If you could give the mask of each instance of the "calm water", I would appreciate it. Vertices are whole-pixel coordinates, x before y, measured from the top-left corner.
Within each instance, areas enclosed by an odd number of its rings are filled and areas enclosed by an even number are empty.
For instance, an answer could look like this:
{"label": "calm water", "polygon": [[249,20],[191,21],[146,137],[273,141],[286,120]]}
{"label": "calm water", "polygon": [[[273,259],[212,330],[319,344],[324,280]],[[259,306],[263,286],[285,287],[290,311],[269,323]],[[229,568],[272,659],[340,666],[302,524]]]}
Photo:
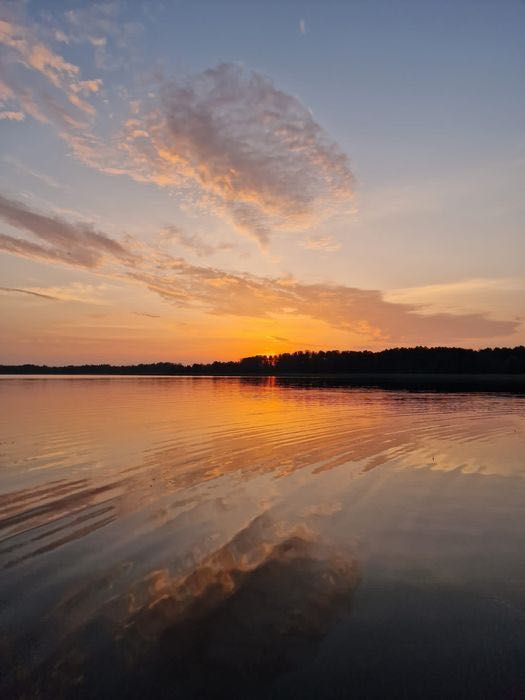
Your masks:
{"label": "calm water", "polygon": [[0,645],[3,697],[314,697],[525,698],[525,398],[508,394],[425,393],[307,386],[275,380],[190,378],[4,378],[0,380]]}

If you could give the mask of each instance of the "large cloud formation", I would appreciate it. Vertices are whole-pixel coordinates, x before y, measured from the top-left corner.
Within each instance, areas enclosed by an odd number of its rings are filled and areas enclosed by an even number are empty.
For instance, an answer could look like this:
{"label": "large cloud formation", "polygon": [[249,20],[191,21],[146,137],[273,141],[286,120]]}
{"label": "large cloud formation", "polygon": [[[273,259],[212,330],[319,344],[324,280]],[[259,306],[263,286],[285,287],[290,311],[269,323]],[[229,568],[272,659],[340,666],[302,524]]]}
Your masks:
{"label": "large cloud formation", "polygon": [[195,309],[214,315],[258,318],[303,316],[361,336],[364,342],[446,344],[509,336],[517,331],[519,324],[516,320],[494,320],[482,314],[422,313],[417,305],[387,301],[382,292],[341,285],[319,284],[306,284],[291,278],[272,278],[240,273],[232,273],[211,267],[193,265],[160,249],[140,243],[128,237],[124,242],[119,242],[83,223],[72,223],[60,217],[39,213],[13,200],[0,196],[0,218],[11,226],[28,233],[39,242],[0,233],[0,250],[25,257],[99,270],[102,274],[144,286],[176,306]]}
{"label": "large cloud formation", "polygon": [[160,107],[149,114],[129,121],[129,152],[133,154],[136,164],[159,183],[195,186],[217,210],[227,215],[235,226],[265,244],[273,230],[307,228],[349,201],[352,195],[353,180],[347,157],[314,120],[309,110],[295,97],[276,88],[268,77],[234,64],[223,64],[188,78],[164,82],[160,94]]}
{"label": "large cloud formation", "polygon": [[413,343],[417,344],[463,342],[476,339],[512,335],[520,326],[517,321],[491,319],[482,314],[420,313],[417,305],[388,302],[380,291],[362,289],[341,285],[319,284],[305,284],[291,278],[268,278],[247,274],[230,274],[214,268],[191,265],[180,258],[165,266],[164,272],[137,270],[128,273],[132,278],[146,284],[150,289],[176,305],[199,307],[212,314],[222,316],[268,317],[275,316],[304,316],[361,336],[365,339],[387,343]]}
{"label": "large cloud formation", "polygon": [[27,116],[55,127],[78,160],[103,172],[173,188],[188,201],[226,219],[237,230],[266,245],[275,231],[306,231],[319,222],[348,209],[352,195],[353,180],[347,156],[314,119],[309,109],[296,97],[276,87],[268,77],[237,64],[224,63],[194,75],[176,77],[133,89],[136,99],[128,99],[128,116],[111,123],[98,101],[103,95],[103,81],[98,75],[82,76],[80,67],[62,55],[64,48],[83,42],[94,52],[97,73],[108,63],[108,36],[123,54],[130,50],[129,37],[138,30],[128,23],[119,28],[117,7],[96,6],[66,12],[67,26],[51,33],[18,17],[0,20],[0,118],[21,121]]}

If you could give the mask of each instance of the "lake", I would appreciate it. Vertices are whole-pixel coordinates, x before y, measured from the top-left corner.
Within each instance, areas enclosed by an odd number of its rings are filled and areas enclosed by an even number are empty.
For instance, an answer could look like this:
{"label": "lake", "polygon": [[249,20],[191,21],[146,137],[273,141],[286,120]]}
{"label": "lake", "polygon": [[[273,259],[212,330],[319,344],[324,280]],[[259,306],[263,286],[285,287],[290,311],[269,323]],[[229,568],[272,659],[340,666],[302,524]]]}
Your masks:
{"label": "lake", "polygon": [[525,698],[525,396],[517,394],[407,391],[349,387],[272,378],[148,377],[0,378],[0,644],[2,697],[344,698],[349,697]]}

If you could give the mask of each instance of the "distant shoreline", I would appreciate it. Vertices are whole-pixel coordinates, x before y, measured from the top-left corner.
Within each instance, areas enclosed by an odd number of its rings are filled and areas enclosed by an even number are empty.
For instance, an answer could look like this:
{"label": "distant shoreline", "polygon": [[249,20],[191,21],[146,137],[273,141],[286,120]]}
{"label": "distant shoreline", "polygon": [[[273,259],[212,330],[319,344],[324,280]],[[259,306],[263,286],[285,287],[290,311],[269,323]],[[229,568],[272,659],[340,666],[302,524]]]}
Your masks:
{"label": "distant shoreline", "polygon": [[187,364],[171,362],[141,363],[130,365],[112,365],[107,363],[53,366],[29,364],[0,365],[0,375],[23,376],[136,376],[255,377],[274,377],[284,381],[339,382],[349,385],[414,386],[428,385],[481,386],[493,388],[497,385],[514,388],[525,385],[525,347],[472,349],[443,347],[419,347],[395,348],[379,351],[300,351],[270,356],[260,355],[243,358],[237,361],[221,361]]}
{"label": "distant shoreline", "polygon": [[290,372],[286,373],[251,373],[247,372],[227,373],[183,372],[185,373],[126,371],[84,371],[78,368],[72,368],[68,370],[49,367],[40,371],[27,371],[5,370],[0,367],[0,376],[106,376],[129,377],[177,377],[186,378],[190,377],[217,378],[249,377],[260,378],[297,378],[306,379],[310,378],[335,379],[400,379],[400,378],[417,381],[421,379],[467,381],[472,379],[483,381],[501,380],[516,381],[525,381],[525,373],[475,373],[419,372],[415,371],[399,372],[367,372],[333,373]]}
{"label": "distant shoreline", "polygon": [[259,383],[263,381],[275,380],[278,386],[321,387],[342,387],[447,391],[478,391],[505,392],[525,394],[525,374],[480,373],[429,373],[425,372],[369,373],[314,374],[308,373],[257,374],[253,373],[219,374],[189,373],[181,374],[157,373],[80,372],[14,372],[8,373],[0,369],[0,379],[89,379],[171,379],[238,379],[245,382]]}

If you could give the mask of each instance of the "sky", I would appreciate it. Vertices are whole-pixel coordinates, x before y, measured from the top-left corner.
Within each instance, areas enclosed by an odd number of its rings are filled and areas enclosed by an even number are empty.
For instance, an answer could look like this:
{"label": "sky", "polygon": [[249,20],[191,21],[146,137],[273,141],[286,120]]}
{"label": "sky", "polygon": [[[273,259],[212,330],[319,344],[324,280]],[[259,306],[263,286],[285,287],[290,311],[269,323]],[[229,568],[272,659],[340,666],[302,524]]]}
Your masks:
{"label": "sky", "polygon": [[525,88],[525,2],[519,0],[274,1],[50,2],[0,2],[0,363],[198,362],[309,349],[367,349],[419,345],[481,347],[525,344]]}

